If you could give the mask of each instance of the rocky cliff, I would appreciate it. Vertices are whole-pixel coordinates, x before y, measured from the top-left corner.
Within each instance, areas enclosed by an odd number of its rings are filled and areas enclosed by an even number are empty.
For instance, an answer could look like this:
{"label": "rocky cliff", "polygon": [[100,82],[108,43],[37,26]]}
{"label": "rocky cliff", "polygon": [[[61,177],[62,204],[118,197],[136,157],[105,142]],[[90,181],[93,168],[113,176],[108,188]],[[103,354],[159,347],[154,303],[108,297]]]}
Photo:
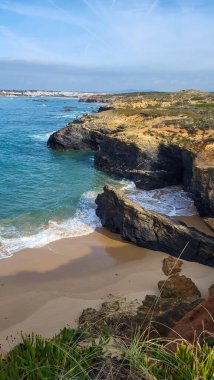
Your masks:
{"label": "rocky cliff", "polygon": [[214,267],[214,238],[198,231],[194,228],[189,228],[184,224],[158,213],[151,211],[139,206],[131,201],[120,192],[109,185],[105,185],[103,193],[98,195],[96,200],[97,208],[96,212],[100,219],[103,226],[108,228],[111,232],[119,233],[123,239],[133,242],[139,246],[169,253],[177,257],[181,255],[184,259],[197,262]]}
{"label": "rocky cliff", "polygon": [[206,93],[181,92],[174,94],[141,94],[125,96],[116,96],[112,97],[111,107],[104,107],[95,115],[88,115],[67,125],[66,127],[51,135],[48,141],[48,146],[54,149],[61,150],[83,149],[95,151],[95,163],[96,167],[111,174],[134,181],[137,187],[144,189],[152,189],[177,184],[183,184],[184,189],[191,193],[201,215],[210,217],[214,217],[214,140],[213,135],[214,113],[214,95]]}

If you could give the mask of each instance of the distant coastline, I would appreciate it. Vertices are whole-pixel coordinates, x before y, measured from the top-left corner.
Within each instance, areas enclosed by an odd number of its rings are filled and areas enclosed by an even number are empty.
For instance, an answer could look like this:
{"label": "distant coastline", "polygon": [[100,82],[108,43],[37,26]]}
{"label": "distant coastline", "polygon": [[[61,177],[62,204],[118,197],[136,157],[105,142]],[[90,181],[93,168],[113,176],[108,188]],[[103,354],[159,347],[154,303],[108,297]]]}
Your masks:
{"label": "distant coastline", "polygon": [[[63,97],[78,98],[82,98],[90,96],[97,95],[97,93],[93,92],[86,92],[66,91],[58,91],[28,90],[0,90],[0,96],[13,97],[44,97],[42,96],[49,97]],[[99,95],[104,95],[104,93],[99,93]]]}

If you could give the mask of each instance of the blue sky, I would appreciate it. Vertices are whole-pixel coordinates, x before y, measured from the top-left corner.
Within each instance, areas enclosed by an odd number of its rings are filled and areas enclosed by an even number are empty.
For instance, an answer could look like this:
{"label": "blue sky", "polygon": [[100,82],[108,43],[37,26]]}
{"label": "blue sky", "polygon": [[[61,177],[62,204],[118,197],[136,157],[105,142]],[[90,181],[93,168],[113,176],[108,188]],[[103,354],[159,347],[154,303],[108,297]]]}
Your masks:
{"label": "blue sky", "polygon": [[92,91],[119,91],[128,89],[145,90],[149,89],[160,90],[174,90],[186,88],[194,88],[214,90],[214,0],[0,0],[0,88],[45,89]]}

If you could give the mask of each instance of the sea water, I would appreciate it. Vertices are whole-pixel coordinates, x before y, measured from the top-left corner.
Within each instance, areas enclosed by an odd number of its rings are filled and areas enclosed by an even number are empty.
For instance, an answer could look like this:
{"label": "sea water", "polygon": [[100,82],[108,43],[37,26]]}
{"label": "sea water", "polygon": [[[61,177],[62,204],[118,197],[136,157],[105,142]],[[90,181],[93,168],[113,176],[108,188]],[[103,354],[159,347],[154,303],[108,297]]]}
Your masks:
{"label": "sea water", "polygon": [[93,232],[100,222],[95,213],[95,199],[105,183],[111,183],[120,188],[133,200],[145,207],[169,215],[191,215],[196,213],[193,203],[186,193],[176,186],[154,191],[141,191],[136,189],[133,183],[124,180],[120,181],[112,178],[94,168],[93,161],[93,153],[87,152],[58,152],[47,148],[47,141],[50,134],[63,127],[69,122],[87,113],[93,113],[99,108],[98,104],[81,103],[78,99],[64,98],[28,98],[20,97],[16,98],[0,97],[0,258],[5,258],[22,249],[42,246],[52,241],[67,237],[79,236]]}

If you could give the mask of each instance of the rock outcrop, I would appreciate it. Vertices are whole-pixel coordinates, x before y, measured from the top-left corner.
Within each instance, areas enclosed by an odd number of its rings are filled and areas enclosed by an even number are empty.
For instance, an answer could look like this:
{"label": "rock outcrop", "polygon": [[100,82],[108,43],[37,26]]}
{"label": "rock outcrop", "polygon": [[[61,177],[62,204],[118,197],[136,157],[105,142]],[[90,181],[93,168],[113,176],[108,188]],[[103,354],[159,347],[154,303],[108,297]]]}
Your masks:
{"label": "rock outcrop", "polygon": [[124,298],[117,298],[110,295],[107,300],[101,304],[99,311],[93,308],[88,308],[83,311],[79,319],[79,327],[84,330],[89,331],[96,336],[107,327],[110,334],[120,336],[130,336],[133,326],[134,319],[137,313],[137,309],[140,305],[137,300],[132,301],[128,301]]}
{"label": "rock outcrop", "polygon": [[103,226],[107,228],[111,231],[120,234],[123,239],[130,241],[142,247],[148,248],[169,253],[176,257],[180,256],[184,259],[201,263],[207,265],[214,266],[214,238],[187,226],[161,214],[151,211],[139,206],[131,201],[120,192],[109,185],[105,185],[103,193],[98,195],[96,199],[97,208],[96,212],[100,219]]}
{"label": "rock outcrop", "polygon": [[[85,101],[94,101],[111,102],[108,106],[100,107],[98,114],[85,116],[69,124],[64,128],[50,136],[48,143],[49,147],[59,150],[88,149],[95,151],[95,166],[104,171],[117,176],[133,180],[137,187],[148,190],[176,184],[182,184],[184,189],[191,193],[201,216],[213,217],[214,213],[214,145],[213,132],[214,114],[212,104],[214,104],[213,95],[208,93],[198,93],[185,91],[173,94],[157,94],[113,95],[99,95],[90,97]],[[199,99],[204,100],[201,104]]]}
{"label": "rock outcrop", "polygon": [[162,298],[179,298],[183,299],[188,298],[192,298],[193,300],[201,297],[201,293],[191,279],[183,275],[173,274],[175,275],[170,276],[167,280],[163,280],[158,282],[158,287]]}
{"label": "rock outcrop", "polygon": [[[214,322],[213,318],[214,312],[214,295],[205,301],[196,306],[193,310],[189,311],[183,318],[179,320],[179,322],[174,325],[173,330],[169,334],[169,338],[174,339],[182,339],[186,340],[191,343],[201,343],[206,342],[210,344],[214,345]],[[171,349],[174,346],[171,344]]]}
{"label": "rock outcrop", "polygon": [[165,337],[170,333],[175,324],[186,315],[186,313],[194,309],[199,303],[203,302],[200,292],[191,279],[176,274],[172,276],[163,283],[160,290],[160,283],[158,284],[160,292],[159,296],[153,295],[147,295],[140,306],[138,300],[129,301],[124,298],[117,298],[110,296],[101,306],[99,310],[88,308],[83,311],[79,319],[79,327],[90,332],[97,337],[106,327],[111,335],[127,339],[131,338],[136,332],[140,330],[145,338],[158,335]]}
{"label": "rock outcrop", "polygon": [[149,328],[150,332],[152,335],[156,332],[161,336],[167,336],[176,323],[188,312],[196,307],[203,300],[200,298],[193,299],[191,298],[178,298],[174,297],[166,298],[158,297],[154,295],[147,295],[142,303],[142,305],[138,308],[137,313],[135,320],[136,326],[141,329],[142,332]]}
{"label": "rock outcrop", "polygon": [[181,270],[182,264],[183,266],[183,261],[182,261],[171,256],[166,257],[168,258],[164,258],[162,267],[163,273],[167,276],[169,276],[180,272]]}
{"label": "rock outcrop", "polygon": [[[176,323],[180,320],[190,311],[203,301],[199,290],[191,279],[186,277],[186,276],[175,273],[165,280],[157,282],[160,293],[158,297],[154,295],[147,295],[142,303],[142,305],[138,307],[135,321],[137,328],[140,328],[142,332],[149,329],[149,334],[153,335],[157,333],[161,336],[167,336]],[[166,259],[171,265],[172,261],[170,257]],[[179,269],[182,264],[180,260]]]}

